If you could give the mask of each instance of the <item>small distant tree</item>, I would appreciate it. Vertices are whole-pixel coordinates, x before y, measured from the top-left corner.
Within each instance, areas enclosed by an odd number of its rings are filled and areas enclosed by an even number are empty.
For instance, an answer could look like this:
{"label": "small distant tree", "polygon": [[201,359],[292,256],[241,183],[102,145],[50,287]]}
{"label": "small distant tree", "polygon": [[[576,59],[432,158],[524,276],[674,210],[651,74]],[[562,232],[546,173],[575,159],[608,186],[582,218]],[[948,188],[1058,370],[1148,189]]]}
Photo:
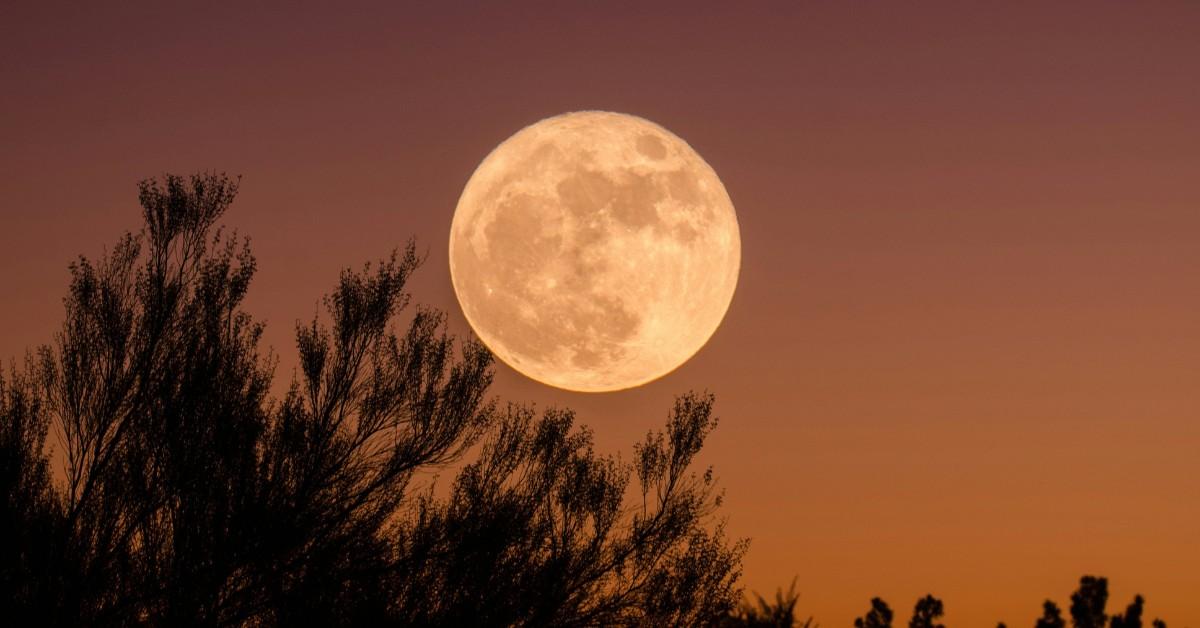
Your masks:
{"label": "small distant tree", "polygon": [[913,615],[909,623],[909,628],[945,628],[943,624],[937,622],[944,614],[944,606],[942,601],[931,595],[928,595],[918,600],[914,608]]}
{"label": "small distant tree", "polygon": [[1105,628],[1107,621],[1105,610],[1108,596],[1107,579],[1102,577],[1082,576],[1078,590],[1072,594],[1070,611],[1074,628]]}
{"label": "small distant tree", "polygon": [[857,618],[854,623],[855,628],[892,628],[893,612],[883,599],[876,597],[871,600],[871,609],[865,616]]}
{"label": "small distant tree", "polygon": [[1140,595],[1136,595],[1134,599],[1127,607],[1123,614],[1113,615],[1110,622],[1111,628],[1142,628],[1142,619],[1144,604],[1144,598]]}
{"label": "small distant tree", "polygon": [[1043,604],[1043,612],[1036,623],[1036,628],[1064,628],[1065,622],[1060,609],[1057,604],[1050,600],[1046,600]]}

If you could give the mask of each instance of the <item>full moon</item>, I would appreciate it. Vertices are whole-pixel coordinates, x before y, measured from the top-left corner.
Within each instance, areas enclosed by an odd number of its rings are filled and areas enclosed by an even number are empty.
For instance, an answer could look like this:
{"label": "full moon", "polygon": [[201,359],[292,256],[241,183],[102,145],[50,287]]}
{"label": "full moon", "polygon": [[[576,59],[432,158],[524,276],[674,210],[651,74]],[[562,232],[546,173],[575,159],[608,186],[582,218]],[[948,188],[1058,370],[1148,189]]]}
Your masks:
{"label": "full moon", "polygon": [[470,325],[485,345],[501,360],[523,374],[548,385],[581,392],[613,391],[643,385],[672,371],[692,357],[716,331],[731,302],[740,268],[740,235],[734,207],[717,174],[685,141],[650,120],[618,113],[591,111],[562,114],[526,127],[499,145],[483,160],[465,186],[453,218],[449,246],[450,271],[457,298]]}

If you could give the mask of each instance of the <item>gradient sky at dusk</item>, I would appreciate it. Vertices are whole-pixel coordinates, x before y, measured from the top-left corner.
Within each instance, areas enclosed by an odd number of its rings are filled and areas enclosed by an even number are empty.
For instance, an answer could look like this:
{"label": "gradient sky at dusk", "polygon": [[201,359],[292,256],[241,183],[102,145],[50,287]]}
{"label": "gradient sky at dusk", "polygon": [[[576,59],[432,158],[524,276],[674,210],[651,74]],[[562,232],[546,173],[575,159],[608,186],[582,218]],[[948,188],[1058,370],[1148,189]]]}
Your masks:
{"label": "gradient sky at dusk", "polygon": [[0,354],[6,360],[51,337],[60,319],[69,261],[78,254],[96,255],[139,222],[135,182],[154,174],[215,169],[244,175],[242,193],[225,223],[250,237],[261,268],[248,307],[269,325],[265,340],[281,354],[280,376],[291,374],[293,323],[312,314],[342,267],[378,258],[414,235],[430,259],[411,284],[417,300],[449,311],[452,331],[468,333],[450,285],[445,251],[453,209],[471,171],[494,146],[525,125],[568,110],[601,109],[643,115],[688,140],[721,176],[739,212],[743,251],[741,281],[724,324],[695,359],[665,378],[636,390],[592,396],[546,388],[499,364],[495,393],[505,399],[574,407],[605,451],[622,451],[664,419],[675,394],[694,388],[714,391],[722,421],[702,456],[722,480],[729,533],[753,538],[744,570],[747,587],[767,593],[797,577],[801,612],[828,626],[846,625],[879,594],[906,620],[915,598],[929,591],[945,599],[951,625],[1031,625],[1047,595],[1062,604],[1084,572],[1109,576],[1116,606],[1143,592],[1148,611],[1176,626],[1200,625],[1200,11],[1198,3],[820,3],[450,3],[325,7],[295,3],[254,7],[7,4],[0,12]]}

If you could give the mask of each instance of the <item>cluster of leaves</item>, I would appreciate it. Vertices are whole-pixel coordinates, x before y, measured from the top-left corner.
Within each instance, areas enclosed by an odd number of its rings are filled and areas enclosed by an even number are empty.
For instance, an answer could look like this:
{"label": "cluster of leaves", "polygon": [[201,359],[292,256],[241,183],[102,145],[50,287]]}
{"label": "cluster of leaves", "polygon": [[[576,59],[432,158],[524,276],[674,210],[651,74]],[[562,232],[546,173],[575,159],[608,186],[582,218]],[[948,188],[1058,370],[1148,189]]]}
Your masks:
{"label": "cluster of leaves", "polygon": [[[448,336],[441,313],[417,307],[400,333],[393,331],[410,300],[403,286],[421,262],[412,246],[360,271],[345,271],[326,302],[327,316],[296,327],[300,369],[283,398],[271,397],[275,361],[258,350],[262,327],[241,309],[256,266],[247,246],[215,226],[237,193],[237,181],[217,174],[144,181],[139,188],[146,228],[126,236],[98,263],[82,258],[73,265],[64,325],[52,346],[43,347],[0,382],[0,616],[42,625],[708,625],[734,608],[744,542],[730,542],[710,517],[720,501],[711,474],[688,470],[715,422],[710,396],[684,395],[676,403],[664,432],[649,434],[630,463],[594,453],[590,433],[567,411],[501,407],[486,397],[492,376],[491,356],[482,345]],[[462,464],[448,497],[421,483],[422,473],[453,463]],[[46,439],[56,432],[65,477],[53,481]],[[626,505],[625,495],[641,492],[640,504]]]}

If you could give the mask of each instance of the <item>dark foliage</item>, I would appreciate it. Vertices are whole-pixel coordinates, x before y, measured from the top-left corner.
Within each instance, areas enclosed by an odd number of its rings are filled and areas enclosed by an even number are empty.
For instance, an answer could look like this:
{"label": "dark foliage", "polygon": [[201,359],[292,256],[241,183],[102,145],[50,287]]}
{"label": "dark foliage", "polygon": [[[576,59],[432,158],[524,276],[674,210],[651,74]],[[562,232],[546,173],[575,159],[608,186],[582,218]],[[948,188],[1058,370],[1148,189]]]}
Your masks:
{"label": "dark foliage", "polygon": [[[1141,628],[1145,599],[1140,595],[1136,595],[1133,602],[1129,604],[1124,613],[1107,617],[1105,609],[1108,597],[1107,578],[1092,576],[1082,576],[1079,587],[1071,596],[1071,606],[1072,624],[1077,628],[1085,626],[1103,628],[1107,625],[1110,628]],[[1043,604],[1043,613],[1036,623],[1036,628],[1064,628],[1065,621],[1059,608],[1052,600],[1046,600]],[[1156,618],[1151,624],[1156,628],[1166,628],[1165,622]]]}
{"label": "dark foliage", "polygon": [[[630,464],[592,452],[590,435],[568,411],[499,410],[485,397],[491,378],[491,355],[476,341],[457,342],[445,332],[441,314],[418,307],[394,333],[409,302],[404,283],[420,263],[412,245],[377,264],[344,273],[326,302],[327,316],[296,327],[300,370],[282,399],[270,396],[275,362],[258,350],[262,327],[241,310],[256,265],[246,246],[215,226],[237,192],[237,182],[221,175],[146,181],[139,187],[146,228],[126,236],[101,260],[75,262],[62,332],[0,383],[0,535],[0,611],[19,626],[25,617],[40,625],[707,625],[733,608],[744,542],[728,543],[720,525],[707,525],[720,500],[710,471],[697,475],[688,469],[714,422],[711,396],[680,397],[663,432],[649,435]],[[439,497],[421,473],[461,460],[468,455],[448,497]],[[55,430],[65,478],[51,483],[45,436]],[[642,493],[637,508],[625,505],[626,488]]]}
{"label": "dark foliage", "polygon": [[1142,628],[1142,618],[1144,603],[1144,598],[1140,595],[1136,595],[1133,601],[1128,606],[1124,614],[1120,614],[1112,616],[1111,621],[1111,628]]}
{"label": "dark foliage", "polygon": [[909,623],[909,628],[944,628],[943,624],[937,622],[944,614],[944,606],[942,601],[931,595],[926,595],[917,602],[914,608],[913,615]]}
{"label": "dark foliage", "polygon": [[[1106,578],[1093,576],[1082,576],[1079,587],[1071,596],[1071,610],[1073,627],[1092,627],[1103,628],[1106,624],[1111,628],[1141,628],[1145,599],[1140,595],[1136,595],[1123,614],[1116,614],[1109,618],[1105,610],[1108,598],[1108,583]],[[1039,620],[1038,628],[1044,625],[1060,627],[1064,625],[1057,607],[1050,600],[1045,603],[1048,615],[1051,608],[1058,622],[1054,624],[1043,624],[1043,620]],[[1153,628],[1166,628],[1166,623],[1159,618],[1152,621]]]}
{"label": "dark foliage", "polygon": [[[723,625],[733,627],[780,627],[800,626],[808,628],[814,624],[811,617],[803,623],[798,623],[794,611],[798,599],[794,581],[786,596],[780,589],[773,604],[757,595],[757,606],[745,603],[729,616]],[[1096,617],[1104,617],[1107,594],[1107,579],[1084,575],[1078,590],[1072,594],[1074,622],[1097,621]],[[930,594],[918,600],[909,623],[909,628],[945,628],[939,621],[944,615],[944,603]],[[1117,614],[1107,619],[1109,628],[1141,628],[1145,601],[1142,595],[1136,595],[1123,614]],[[866,615],[855,620],[855,628],[892,626],[893,614],[886,602],[879,598],[872,598],[871,609]],[[1049,599],[1043,603],[1043,613],[1036,621],[1035,628],[1064,628],[1066,624],[1059,606]],[[1156,618],[1151,624],[1153,628],[1166,628],[1166,623]],[[1006,622],[999,622],[996,628],[1007,628]]]}
{"label": "dark foliage", "polygon": [[1108,596],[1106,579],[1089,576],[1085,576],[1081,578],[1079,590],[1072,594],[1070,610],[1074,628],[1104,628],[1107,622],[1105,611]]}
{"label": "dark foliage", "polygon": [[754,594],[755,601],[743,600],[736,610],[728,616],[721,625],[730,628],[819,628],[812,617],[801,621],[797,618],[795,609],[800,597],[795,590],[795,579],[786,593],[781,589],[777,590],[774,601],[770,602],[758,594]]}
{"label": "dark foliage", "polygon": [[1059,608],[1053,601],[1047,600],[1043,603],[1043,613],[1036,623],[1036,628],[1062,628],[1066,625]]}
{"label": "dark foliage", "polygon": [[887,604],[880,598],[876,597],[871,600],[871,610],[864,616],[856,619],[854,623],[855,628],[891,628],[893,617],[893,612]]}
{"label": "dark foliage", "polygon": [[54,541],[60,531],[62,516],[51,485],[48,461],[43,455],[48,426],[42,403],[28,376],[15,374],[8,382],[0,375],[0,498],[5,506],[0,509],[0,617],[19,617],[24,609],[36,608],[52,601],[48,596],[57,587],[51,581],[58,576],[51,568],[55,555]]}
{"label": "dark foliage", "polygon": [[622,497],[631,478],[631,468],[615,459],[594,454],[589,431],[573,429],[574,416],[568,411],[549,411],[537,419],[529,409],[510,407],[485,442],[481,455],[458,475],[451,498],[441,503],[428,496],[418,502],[416,518],[400,527],[399,609],[406,624],[567,625],[710,625],[731,608],[737,592],[732,587],[743,545],[725,546],[719,525],[712,533],[696,525],[717,501],[712,495],[712,473],[696,476],[685,471],[714,423],[711,414],[712,397],[685,396],[676,402],[665,433],[653,433],[637,448],[633,470],[642,499],[629,519],[622,516]]}

